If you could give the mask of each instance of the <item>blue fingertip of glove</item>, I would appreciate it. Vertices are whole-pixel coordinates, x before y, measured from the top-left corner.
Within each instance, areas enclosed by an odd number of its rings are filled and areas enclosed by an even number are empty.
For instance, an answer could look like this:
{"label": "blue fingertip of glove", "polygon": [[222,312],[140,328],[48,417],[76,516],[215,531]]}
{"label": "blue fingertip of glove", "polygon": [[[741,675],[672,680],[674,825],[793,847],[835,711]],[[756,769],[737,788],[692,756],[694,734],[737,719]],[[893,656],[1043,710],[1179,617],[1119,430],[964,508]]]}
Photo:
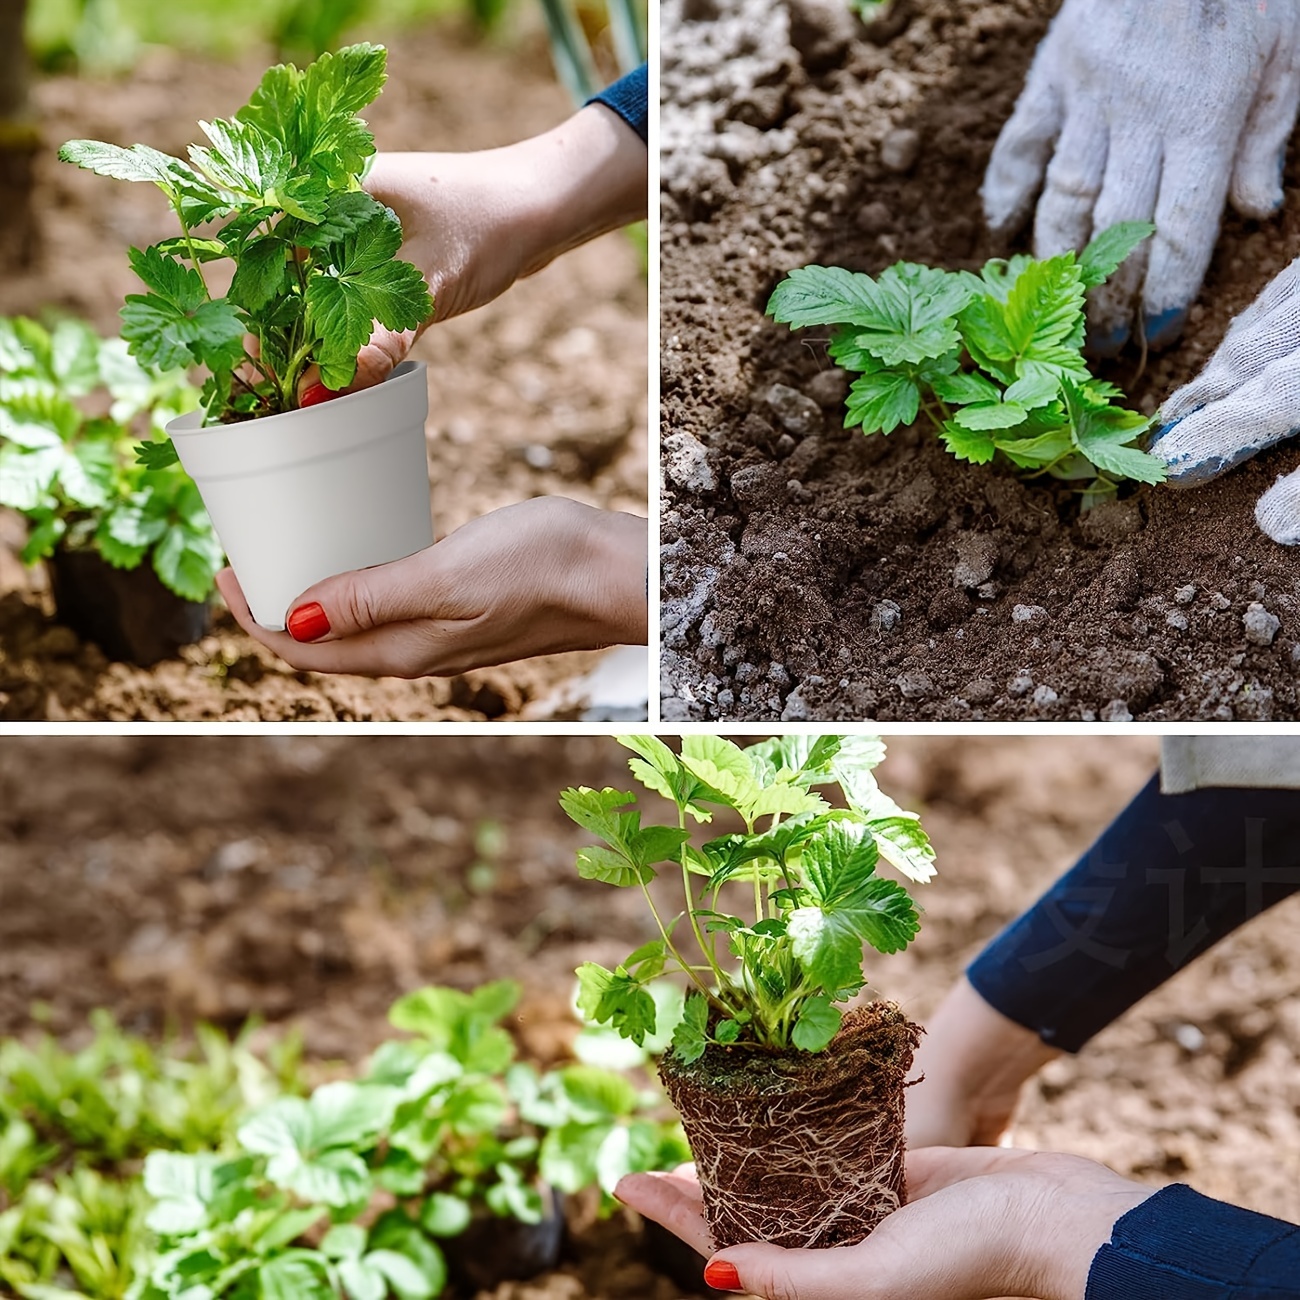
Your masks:
{"label": "blue fingertip of glove", "polygon": [[1181,333],[1186,323],[1188,312],[1188,307],[1174,307],[1158,314],[1147,321],[1146,332],[1148,344],[1154,347],[1162,347],[1174,341]]}
{"label": "blue fingertip of glove", "polygon": [[1161,448],[1162,440],[1186,418],[1203,408],[1199,406],[1161,426],[1147,444],[1147,451],[1165,462],[1168,471],[1165,483],[1177,487],[1196,486],[1208,482],[1251,457],[1259,448],[1252,446],[1243,447],[1229,456],[1205,456],[1198,458],[1189,453],[1171,456]]}
{"label": "blue fingertip of glove", "polygon": [[1086,349],[1090,354],[1102,358],[1112,358],[1118,355],[1130,338],[1130,329],[1126,324],[1104,334],[1089,332]]}

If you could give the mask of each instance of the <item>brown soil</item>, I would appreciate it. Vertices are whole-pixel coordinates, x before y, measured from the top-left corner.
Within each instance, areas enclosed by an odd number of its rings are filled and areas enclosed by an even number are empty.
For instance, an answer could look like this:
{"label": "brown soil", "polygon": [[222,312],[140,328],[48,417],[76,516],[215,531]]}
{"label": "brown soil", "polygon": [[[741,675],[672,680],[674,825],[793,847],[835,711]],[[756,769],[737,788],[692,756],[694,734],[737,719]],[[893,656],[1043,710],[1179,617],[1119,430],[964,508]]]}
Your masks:
{"label": "brown soil", "polygon": [[878,1001],[848,1012],[838,1035],[824,1054],[752,1052],[709,1046],[698,1061],[686,1067],[671,1051],[661,1062],[660,1074],[694,1152],[712,1240],[718,1249],[755,1240],[793,1248],[846,1246],[863,1240],[905,1200],[904,1085],[921,1032],[895,1004]]}
{"label": "brown soil", "polygon": [[[845,376],[832,368],[817,330],[794,333],[762,316],[770,291],[791,267],[817,262],[875,273],[899,258],[968,269],[1005,252],[983,228],[977,186],[1052,10],[1054,0],[909,0],[913,19],[897,37],[877,46],[859,28],[847,39],[814,0],[789,0],[797,53],[782,0],[742,0],[722,15],[713,0],[664,0],[663,386],[667,470],[664,500],[664,719],[1096,719],[1294,719],[1300,619],[1294,555],[1258,532],[1253,504],[1278,474],[1300,465],[1300,446],[1282,445],[1194,493],[1142,487],[1084,518],[1069,491],[1020,481],[1008,467],[959,463],[921,426],[870,439],[841,428]],[[1232,319],[1300,249],[1300,159],[1287,168],[1288,206],[1277,220],[1256,224],[1230,216],[1184,340],[1135,379],[1135,355],[1105,369],[1147,412],[1201,367]],[[795,387],[816,404],[804,425],[786,430],[767,400],[773,383]],[[901,173],[882,162],[881,141],[898,129],[918,132],[916,164]],[[1271,645],[1249,644],[1241,620],[1255,600],[1282,620]],[[673,454],[673,434],[699,439],[708,463],[693,470]],[[961,565],[983,570],[981,595],[956,576]]]}
{"label": "brown soil", "polygon": [[[540,495],[563,495],[612,509],[646,513],[646,288],[633,245],[614,233],[575,251],[481,310],[429,330],[415,352],[431,366],[431,414],[428,428],[435,526],[440,535],[498,506]],[[22,522],[0,516],[0,719],[207,720],[393,720],[517,718],[598,661],[596,654],[554,656],[450,679],[413,682],[296,673],[240,632],[224,610],[213,633],[173,661],[148,671],[111,661],[55,623],[43,573],[25,574],[16,559]],[[242,102],[271,58],[266,52],[222,64],[158,48],[125,80],[52,77],[34,88],[46,147],[37,166],[35,205],[42,216],[41,256],[29,272],[6,276],[0,290],[2,313],[74,312],[113,332],[121,299],[135,288],[124,250],[167,235],[168,209],[154,187],[110,182],[56,162],[53,151],[65,138],[88,136],[129,143],[138,139],[182,154],[200,119],[228,113]],[[381,148],[469,150],[508,143],[556,124],[572,110],[552,71],[545,41],[534,27],[483,44],[444,24],[390,39],[390,83],[369,116]]]}
{"label": "brown soil", "polygon": [[[75,1041],[94,1005],[111,1006],[131,1029],[152,1034],[200,1015],[234,1028],[252,1011],[301,1027],[313,1058],[358,1060],[383,1037],[390,1000],[426,981],[466,986],[510,974],[526,986],[515,1029],[524,1055],[547,1064],[565,1056],[573,1033],[568,994],[578,961],[616,962],[650,935],[640,895],[577,879],[571,854],[583,839],[554,803],[563,783],[626,785],[626,750],[593,737],[10,737],[0,748],[0,1035],[32,1031],[31,1007],[45,1003],[55,1031]],[[1300,899],[1292,899],[1239,931],[1093,1041],[1080,1056],[1052,1063],[1031,1087],[1015,1134],[1020,1143],[1086,1154],[1155,1186],[1173,1179],[1261,1211],[1300,1222],[1300,974],[1294,954]],[[870,970],[875,988],[923,1024],[966,961],[1075,859],[1151,774],[1157,745],[1148,737],[892,738],[881,783],[900,803],[920,810],[938,851],[940,876],[920,894],[926,909],[918,942]],[[496,1300],[671,1300],[683,1292],[649,1272],[623,1220],[591,1228],[582,1220],[560,1271],[497,1291]],[[499,853],[477,853],[475,835],[490,820],[505,834]]]}

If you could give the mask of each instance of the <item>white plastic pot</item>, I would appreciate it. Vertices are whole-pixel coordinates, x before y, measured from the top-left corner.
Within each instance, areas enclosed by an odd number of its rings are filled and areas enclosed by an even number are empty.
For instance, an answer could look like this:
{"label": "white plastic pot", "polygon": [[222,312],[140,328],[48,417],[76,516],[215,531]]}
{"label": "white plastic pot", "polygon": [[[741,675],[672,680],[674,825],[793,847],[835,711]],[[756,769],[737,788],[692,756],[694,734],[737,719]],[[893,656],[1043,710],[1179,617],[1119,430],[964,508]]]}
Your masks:
{"label": "white plastic pot", "polygon": [[379,386],[303,409],[232,425],[200,428],[202,412],[188,413],[166,426],[185,470],[194,480],[257,623],[271,630],[283,630],[292,601],[310,586],[326,577],[403,558],[433,544],[424,426],[428,411],[425,363],[407,361]]}

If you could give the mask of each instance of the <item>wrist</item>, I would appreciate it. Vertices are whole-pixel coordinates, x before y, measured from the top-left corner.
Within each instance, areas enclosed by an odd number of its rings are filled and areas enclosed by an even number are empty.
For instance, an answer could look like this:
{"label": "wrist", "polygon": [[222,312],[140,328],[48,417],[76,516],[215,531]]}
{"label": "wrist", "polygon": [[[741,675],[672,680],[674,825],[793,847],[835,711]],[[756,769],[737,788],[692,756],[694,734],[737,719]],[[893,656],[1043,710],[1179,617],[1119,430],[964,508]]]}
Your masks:
{"label": "wrist", "polygon": [[645,217],[648,203],[648,154],[646,146],[616,114],[601,104],[590,104],[552,130],[511,147],[522,176],[525,199],[514,212],[514,233],[521,254],[522,276],[541,269],[557,256],[593,238]]}
{"label": "wrist", "polygon": [[645,519],[623,512],[590,510],[571,570],[576,578],[571,594],[570,614],[586,631],[592,645],[646,644],[648,640],[648,525]]}

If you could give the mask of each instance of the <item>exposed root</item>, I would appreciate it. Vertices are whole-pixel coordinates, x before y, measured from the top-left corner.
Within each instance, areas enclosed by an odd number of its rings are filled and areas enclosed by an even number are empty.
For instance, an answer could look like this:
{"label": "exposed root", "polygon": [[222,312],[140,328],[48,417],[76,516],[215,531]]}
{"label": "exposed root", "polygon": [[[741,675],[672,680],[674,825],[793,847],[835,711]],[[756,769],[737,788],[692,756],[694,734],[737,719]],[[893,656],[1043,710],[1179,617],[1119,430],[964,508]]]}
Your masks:
{"label": "exposed root", "polygon": [[662,1077],[682,1120],[695,1158],[711,1232],[718,1249],[750,1240],[797,1247],[849,1245],[861,1240],[905,1200],[904,1083],[921,1030],[892,1003],[879,1003],[848,1013],[840,1034],[824,1054],[769,1054],[753,1048],[710,1048],[699,1061],[685,1068],[670,1054],[661,1067]]}

